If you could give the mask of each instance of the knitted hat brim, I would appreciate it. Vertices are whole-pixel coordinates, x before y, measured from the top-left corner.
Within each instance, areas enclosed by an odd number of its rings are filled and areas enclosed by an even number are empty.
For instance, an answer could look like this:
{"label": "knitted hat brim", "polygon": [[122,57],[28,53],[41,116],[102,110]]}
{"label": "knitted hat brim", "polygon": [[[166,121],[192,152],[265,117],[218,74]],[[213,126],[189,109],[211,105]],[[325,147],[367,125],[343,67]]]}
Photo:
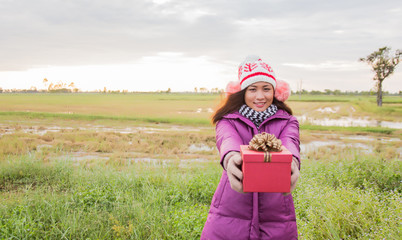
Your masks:
{"label": "knitted hat brim", "polygon": [[264,73],[256,73],[246,77],[241,83],[241,90],[245,89],[246,88],[252,84],[258,82],[266,82],[271,84],[275,91],[276,85],[276,81],[274,77],[272,75]]}

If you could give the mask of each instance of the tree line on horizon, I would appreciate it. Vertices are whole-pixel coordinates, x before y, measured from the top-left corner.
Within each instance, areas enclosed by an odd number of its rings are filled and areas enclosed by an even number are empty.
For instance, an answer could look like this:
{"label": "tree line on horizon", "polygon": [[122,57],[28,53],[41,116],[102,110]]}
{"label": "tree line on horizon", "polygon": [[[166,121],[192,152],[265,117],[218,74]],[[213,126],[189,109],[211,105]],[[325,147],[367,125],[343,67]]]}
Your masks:
{"label": "tree line on horizon", "polygon": [[[78,89],[74,89],[74,90],[66,88],[54,89],[49,90],[47,89],[39,89],[34,88],[26,89],[2,89],[0,86],[0,93],[92,93],[115,94],[151,93],[159,93],[163,94],[178,93],[206,94],[224,94],[223,88],[219,91],[211,91],[205,88],[205,90],[194,92],[196,91],[173,92],[170,90],[162,90],[146,92],[138,91],[119,90],[115,90],[99,89],[91,91],[81,91]],[[329,96],[347,95],[375,96],[378,92],[376,90],[366,91],[342,91],[338,89],[333,90],[329,89],[324,89],[323,91],[317,90],[307,90],[303,89],[299,91],[291,91],[291,95],[331,95]],[[402,89],[398,92],[392,93],[388,91],[383,91],[382,94],[384,96],[402,96]]]}
{"label": "tree line on horizon", "polygon": [[[393,74],[396,67],[399,63],[402,57],[402,50],[397,49],[394,56],[390,56],[390,47],[385,46],[385,47],[380,48],[369,55],[365,58],[360,58],[358,61],[365,62],[372,67],[372,71],[375,73],[373,79],[375,82],[375,91],[346,91],[325,89],[324,91],[313,90],[309,91],[303,89],[292,93],[302,95],[308,94],[313,95],[377,95],[377,106],[382,107],[382,99],[383,95],[401,95],[402,91],[400,89],[398,93],[390,93],[382,90],[382,84],[384,80]],[[61,81],[55,83],[49,82],[47,78],[44,78],[43,83],[46,89],[42,89],[38,90],[35,86],[28,89],[9,89],[3,90],[0,86],[0,93],[5,93],[9,92],[14,93],[35,93],[39,92],[60,93],[75,93],[82,92],[75,86],[74,81],[68,84]],[[209,90],[203,87],[199,88],[195,87],[193,93],[218,93],[220,94],[224,93],[224,89],[214,88]],[[87,92],[102,93],[129,93],[129,90],[108,90],[105,88]],[[171,89],[155,91],[157,93],[171,93]],[[134,91],[130,93],[136,93]]]}

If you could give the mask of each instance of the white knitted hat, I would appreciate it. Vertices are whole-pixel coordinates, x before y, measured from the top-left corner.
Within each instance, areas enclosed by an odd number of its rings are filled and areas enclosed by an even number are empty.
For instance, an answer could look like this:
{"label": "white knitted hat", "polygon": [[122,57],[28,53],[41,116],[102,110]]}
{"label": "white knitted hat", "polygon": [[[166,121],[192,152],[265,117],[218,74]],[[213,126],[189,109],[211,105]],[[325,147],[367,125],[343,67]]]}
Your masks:
{"label": "white knitted hat", "polygon": [[246,88],[250,85],[257,82],[261,81],[271,83],[275,91],[276,85],[276,79],[275,74],[272,69],[270,65],[262,61],[257,55],[251,55],[246,57],[246,58],[240,65],[238,71],[238,75],[240,83],[241,89],[242,90]]}

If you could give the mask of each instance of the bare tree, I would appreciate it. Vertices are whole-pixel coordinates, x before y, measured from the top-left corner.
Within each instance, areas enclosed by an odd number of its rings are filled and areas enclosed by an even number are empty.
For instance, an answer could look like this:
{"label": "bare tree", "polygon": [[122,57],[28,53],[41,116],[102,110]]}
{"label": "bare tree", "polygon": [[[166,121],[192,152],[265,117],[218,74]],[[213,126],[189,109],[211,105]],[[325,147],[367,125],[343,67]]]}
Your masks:
{"label": "bare tree", "polygon": [[379,48],[379,50],[372,53],[365,58],[360,58],[360,61],[368,63],[372,68],[373,72],[376,72],[372,80],[376,81],[377,93],[377,106],[382,106],[382,82],[389,76],[393,74],[395,68],[399,63],[401,59],[402,53],[401,49],[396,50],[395,56],[391,57],[389,55],[389,51],[392,49],[388,47],[382,47],[384,48]]}

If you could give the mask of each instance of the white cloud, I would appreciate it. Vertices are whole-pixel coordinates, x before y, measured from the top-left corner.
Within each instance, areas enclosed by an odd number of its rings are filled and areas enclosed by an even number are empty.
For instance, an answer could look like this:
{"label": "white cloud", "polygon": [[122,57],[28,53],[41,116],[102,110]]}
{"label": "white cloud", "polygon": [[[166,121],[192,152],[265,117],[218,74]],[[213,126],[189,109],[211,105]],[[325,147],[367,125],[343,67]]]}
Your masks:
{"label": "white cloud", "polygon": [[353,62],[349,61],[327,61],[320,63],[316,64],[300,63],[284,63],[281,65],[292,67],[303,69],[311,71],[355,71],[365,69],[365,67],[360,63],[356,61]]}
{"label": "white cloud", "polygon": [[162,5],[167,3],[171,1],[172,0],[151,0],[154,4],[158,5]]}
{"label": "white cloud", "polygon": [[[216,66],[220,67],[221,81],[216,80],[218,87],[222,86],[222,80],[227,78],[247,54],[257,54],[287,71],[295,71],[298,75],[306,76],[312,73],[321,74],[331,71],[356,72],[355,78],[362,78],[368,68],[364,69],[363,65],[359,66],[358,59],[385,45],[397,50],[401,48],[402,33],[399,29],[402,23],[401,12],[402,2],[395,0],[388,1],[362,0],[319,1],[313,0],[293,1],[271,0],[267,1],[219,0],[207,0],[203,1],[191,0],[137,0],[133,1],[117,0],[80,1],[42,0],[32,1],[23,0],[19,1],[3,1],[0,5],[0,51],[3,55],[0,59],[0,71],[19,71],[26,72],[36,68],[49,70],[48,65],[65,67],[79,71],[79,67],[98,66],[116,73],[113,66],[128,66],[145,62],[150,57],[166,65],[173,64],[170,68],[174,69],[181,60],[186,59],[193,64],[190,68],[196,70],[196,66],[204,66],[202,71],[217,74]],[[170,55],[163,57],[168,52],[182,55],[178,56]],[[5,79],[0,79],[0,87],[4,87]],[[187,83],[184,75],[180,81]],[[201,60],[210,64],[200,65]]]}
{"label": "white cloud", "polygon": [[402,11],[401,8],[392,8],[394,9],[389,9],[388,12],[393,13],[400,13]]}
{"label": "white cloud", "polygon": [[346,32],[343,30],[334,30],[333,32],[336,34],[342,34]]}

